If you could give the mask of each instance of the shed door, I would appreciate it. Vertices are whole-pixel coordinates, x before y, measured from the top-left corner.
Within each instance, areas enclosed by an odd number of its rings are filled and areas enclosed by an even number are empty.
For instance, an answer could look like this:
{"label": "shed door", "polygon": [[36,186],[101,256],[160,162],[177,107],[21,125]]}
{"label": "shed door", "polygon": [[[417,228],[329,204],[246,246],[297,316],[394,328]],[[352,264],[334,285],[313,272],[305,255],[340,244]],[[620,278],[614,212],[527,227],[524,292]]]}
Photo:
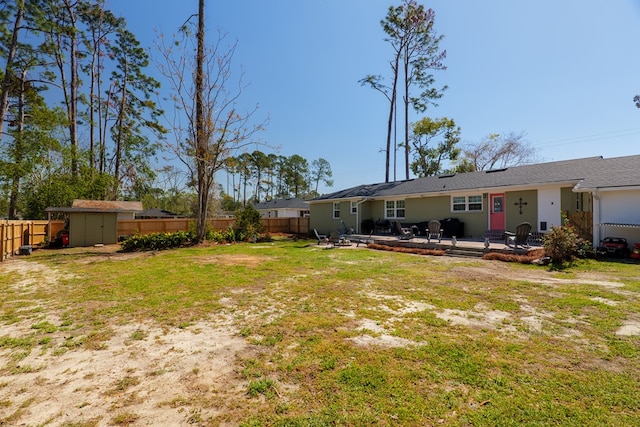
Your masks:
{"label": "shed door", "polygon": [[504,194],[503,192],[499,194],[490,194],[490,201],[491,205],[490,210],[490,230],[505,230]]}
{"label": "shed door", "polygon": [[104,244],[104,238],[105,216],[104,214],[95,214],[91,213],[86,215],[85,234],[85,246],[90,246],[96,244]]}
{"label": "shed door", "polygon": [[117,215],[114,213],[79,213],[71,215],[70,234],[70,246],[91,246],[97,244],[112,244],[117,242]]}

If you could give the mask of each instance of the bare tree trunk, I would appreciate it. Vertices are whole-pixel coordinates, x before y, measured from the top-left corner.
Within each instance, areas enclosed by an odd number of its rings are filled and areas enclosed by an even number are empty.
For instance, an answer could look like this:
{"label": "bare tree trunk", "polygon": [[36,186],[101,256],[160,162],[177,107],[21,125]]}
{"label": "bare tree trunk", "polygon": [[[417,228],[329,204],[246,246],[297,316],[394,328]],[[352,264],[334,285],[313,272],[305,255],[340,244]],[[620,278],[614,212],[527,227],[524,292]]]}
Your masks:
{"label": "bare tree trunk", "polygon": [[196,67],[195,79],[196,111],[196,163],[198,184],[198,209],[196,221],[196,242],[199,243],[205,240],[206,234],[206,222],[208,209],[209,193],[209,180],[207,174],[207,159],[208,143],[206,136],[204,118],[204,48],[205,39],[204,16],[204,0],[199,0]]}
{"label": "bare tree trunk", "polygon": [[66,8],[73,26],[70,37],[70,55],[69,59],[70,77],[70,103],[68,104],[69,114],[69,126],[71,150],[71,173],[75,178],[78,174],[78,137],[77,132],[78,110],[78,71],[77,50],[76,17],[72,5],[66,2]]}
{"label": "bare tree trunk", "polygon": [[20,90],[18,108],[17,136],[14,141],[15,147],[15,156],[14,160],[16,169],[12,173],[8,215],[9,219],[16,219],[17,215],[17,202],[20,190],[20,172],[18,169],[21,164],[23,156],[24,144],[23,137],[24,133],[25,107],[25,83],[27,72],[28,71],[24,70],[20,82]]}
{"label": "bare tree trunk", "polygon": [[[386,155],[386,165],[385,182],[390,182],[390,169],[391,147],[391,143],[395,110],[397,97],[398,68],[399,68],[400,51],[398,51],[393,63],[391,64],[393,72],[393,82],[391,92],[387,134]],[[394,154],[394,160],[395,158],[395,152]],[[394,168],[395,170],[395,163]]]}
{"label": "bare tree trunk", "polygon": [[125,70],[123,70],[124,76],[122,80],[122,86],[118,120],[118,130],[115,150],[114,169],[114,178],[113,199],[116,200],[118,196],[120,179],[120,168],[122,155],[123,139],[125,123],[124,124],[125,116],[125,112],[127,100],[126,95],[128,72],[127,64],[125,64]]}
{"label": "bare tree trunk", "polygon": [[16,6],[16,14],[11,41],[7,55],[7,59],[4,76],[0,93],[0,140],[2,140],[3,130],[3,126],[8,109],[8,98],[11,81],[13,74],[12,68],[17,49],[18,39],[18,34],[23,16],[24,12],[24,0],[20,0]]}
{"label": "bare tree trunk", "polygon": [[404,103],[404,142],[405,148],[404,152],[405,168],[405,178],[407,181],[410,177],[410,171],[409,154],[410,150],[409,137],[409,102],[410,104],[409,96],[410,84],[411,80],[409,75],[410,69],[410,60],[408,50],[408,46],[405,46],[405,54],[403,59],[404,65],[404,86],[405,92],[403,101]]}

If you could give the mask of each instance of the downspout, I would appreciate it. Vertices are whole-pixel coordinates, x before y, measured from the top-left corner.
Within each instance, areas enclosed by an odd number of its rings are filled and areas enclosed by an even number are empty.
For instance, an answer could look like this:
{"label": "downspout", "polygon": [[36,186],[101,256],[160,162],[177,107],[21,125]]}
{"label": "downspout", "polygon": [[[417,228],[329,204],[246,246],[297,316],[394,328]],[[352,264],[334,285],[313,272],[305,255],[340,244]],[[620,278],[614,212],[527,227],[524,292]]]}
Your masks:
{"label": "downspout", "polygon": [[360,222],[359,218],[360,210],[360,205],[366,201],[368,200],[365,198],[358,202],[357,201],[356,208],[357,206],[356,213],[356,224],[355,229],[358,234],[360,233]]}
{"label": "downspout", "polygon": [[598,247],[601,239],[600,234],[600,225],[599,227],[600,221],[600,196],[597,190],[598,189],[594,189],[591,194],[592,194],[593,204],[593,222],[592,226],[593,230],[592,229],[593,240],[592,244],[593,248]]}

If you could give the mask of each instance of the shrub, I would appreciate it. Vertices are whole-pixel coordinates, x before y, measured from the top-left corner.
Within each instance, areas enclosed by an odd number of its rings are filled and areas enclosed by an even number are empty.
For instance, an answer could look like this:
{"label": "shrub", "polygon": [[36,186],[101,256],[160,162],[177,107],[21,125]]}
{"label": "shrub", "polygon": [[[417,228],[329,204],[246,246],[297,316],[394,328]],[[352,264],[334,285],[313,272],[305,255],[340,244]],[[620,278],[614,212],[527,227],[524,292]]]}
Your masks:
{"label": "shrub", "polygon": [[236,231],[231,225],[227,229],[223,231],[219,230],[207,230],[206,240],[218,243],[231,243],[237,241]]}
{"label": "shrub", "polygon": [[563,215],[563,226],[553,226],[549,232],[543,238],[543,245],[545,250],[545,254],[550,257],[554,264],[561,264],[573,260],[576,256],[580,247],[581,241],[574,229],[569,222],[565,215]]}
{"label": "shrub", "polygon": [[177,232],[169,233],[153,233],[145,235],[135,235],[125,239],[122,243],[122,250],[126,252],[153,250],[160,250],[186,246],[193,244],[193,233],[182,231]]}
{"label": "shrub", "polygon": [[243,209],[240,209],[235,212],[235,219],[236,239],[242,241],[249,241],[256,242],[264,230],[264,227],[261,222],[261,215],[253,206],[248,206]]}

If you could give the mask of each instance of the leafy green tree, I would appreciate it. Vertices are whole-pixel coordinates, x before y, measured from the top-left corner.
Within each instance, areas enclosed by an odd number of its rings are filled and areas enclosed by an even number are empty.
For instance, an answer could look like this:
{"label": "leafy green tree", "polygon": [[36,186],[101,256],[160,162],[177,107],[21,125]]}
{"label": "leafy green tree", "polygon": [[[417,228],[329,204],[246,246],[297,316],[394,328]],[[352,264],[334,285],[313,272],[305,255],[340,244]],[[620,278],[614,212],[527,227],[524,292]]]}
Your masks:
{"label": "leafy green tree", "polygon": [[[123,18],[118,18],[109,10],[105,8],[104,0],[96,0],[92,2],[79,2],[79,15],[86,28],[86,35],[82,40],[89,59],[80,69],[89,76],[89,84],[87,106],[85,117],[89,129],[88,133],[89,139],[89,166],[104,174],[106,168],[107,124],[109,116],[106,112],[110,101],[103,95],[103,73],[105,66],[105,58],[109,57],[110,53],[108,49],[113,41],[113,37],[118,30],[124,29],[125,23]],[[111,91],[115,88],[111,87]]]}
{"label": "leafy green tree", "polygon": [[310,177],[314,186],[314,192],[316,196],[319,195],[318,191],[319,183],[322,182],[329,187],[333,187],[333,180],[329,179],[332,177],[332,172],[330,164],[325,158],[320,158],[312,161]]}
{"label": "leafy green tree", "polygon": [[285,165],[285,176],[284,180],[287,187],[287,195],[295,197],[302,197],[306,195],[309,189],[309,182],[308,178],[309,174],[309,169],[307,160],[296,154],[295,154],[287,158]]}
{"label": "leafy green tree", "polygon": [[[393,56],[390,62],[392,76],[390,85],[385,84],[384,77],[377,75],[369,75],[359,81],[363,85],[367,85],[385,96],[389,103],[389,111],[387,123],[385,182],[390,181],[391,143],[398,98],[398,83],[402,72],[404,93],[402,98],[404,105],[404,141],[400,144],[405,147],[405,175],[409,179],[409,154],[410,150],[409,137],[409,105],[417,112],[424,112],[429,104],[440,98],[445,87],[439,90],[432,87],[435,82],[433,75],[427,70],[445,70],[442,62],[446,56],[446,51],[441,51],[438,45],[443,37],[437,35],[434,28],[435,12],[431,9],[426,9],[414,0],[404,0],[400,6],[389,8],[386,16],[381,24],[393,51]],[[415,85],[422,91],[417,95],[411,95],[411,85]],[[394,180],[396,161],[394,157]]]}
{"label": "leafy green tree", "polygon": [[57,80],[56,86],[61,89],[67,114],[68,138],[70,146],[70,162],[72,175],[77,177],[79,168],[78,107],[80,100],[80,91],[81,81],[79,77],[80,60],[85,56],[79,48],[83,34],[79,27],[78,18],[78,8],[79,2],[75,0],[52,0],[43,3],[42,15],[38,23],[38,28],[44,36],[45,40],[42,46],[43,52],[49,55],[57,70],[57,76],[52,72],[47,73],[48,78],[53,82]]}
{"label": "leafy green tree", "polygon": [[[110,100],[114,110],[115,121],[111,129],[113,139],[115,143],[113,157],[114,168],[113,173],[116,185],[126,178],[132,188],[139,187],[142,181],[149,182],[154,176],[149,164],[150,159],[154,156],[159,144],[149,139],[149,131],[159,139],[166,131],[158,121],[162,112],[151,99],[160,86],[159,82],[144,73],[144,69],[150,64],[146,51],[140,47],[139,43],[133,34],[125,29],[118,29],[115,44],[110,47],[111,54],[116,63],[116,68],[112,74],[113,91]],[[113,188],[112,198],[116,198],[119,193],[119,188]]]}
{"label": "leafy green tree", "polygon": [[8,137],[0,147],[0,175],[9,185],[9,194],[8,217],[12,219],[16,218],[20,207],[21,184],[31,171],[39,165],[48,148],[58,143],[54,138],[56,131],[64,122],[59,110],[49,110],[40,93],[40,89],[33,86],[32,81],[28,79],[28,67],[22,71],[20,76],[15,78],[12,87],[16,92],[9,99],[13,100],[8,116],[10,118],[8,130]]}
{"label": "leafy green tree", "polygon": [[238,171],[240,179],[240,188],[242,188],[242,206],[246,206],[248,198],[247,195],[247,187],[249,187],[252,181],[252,172],[251,165],[253,160],[251,154],[247,153],[243,153],[236,158],[238,163]]}
{"label": "leafy green tree", "polygon": [[266,154],[258,150],[256,150],[251,153],[250,157],[251,161],[250,164],[250,168],[253,174],[255,181],[255,185],[254,200],[259,203],[261,199],[260,196],[263,183],[264,174],[269,166],[269,162],[270,160]]}
{"label": "leafy green tree", "polygon": [[456,162],[461,150],[456,146],[460,140],[460,130],[452,119],[445,118],[437,119],[433,119],[425,117],[414,124],[411,142],[413,147],[413,160],[411,167],[413,173],[420,177],[436,175],[441,172],[446,161]]}
{"label": "leafy green tree", "polygon": [[[410,147],[408,143],[410,130],[409,119],[409,106],[411,105],[416,112],[423,113],[427,108],[429,104],[435,104],[434,100],[441,98],[446,86],[439,90],[433,87],[436,78],[428,70],[446,70],[443,61],[446,56],[446,51],[440,51],[439,44],[443,37],[437,35],[434,28],[435,12],[420,5],[414,0],[406,0],[400,8],[400,20],[389,22],[388,34],[402,34],[401,38],[405,39],[402,58],[404,74],[404,93],[403,102],[404,106],[405,154],[405,171],[406,179],[409,179],[409,155]],[[421,92],[416,95],[411,95],[411,87],[415,84]]]}

